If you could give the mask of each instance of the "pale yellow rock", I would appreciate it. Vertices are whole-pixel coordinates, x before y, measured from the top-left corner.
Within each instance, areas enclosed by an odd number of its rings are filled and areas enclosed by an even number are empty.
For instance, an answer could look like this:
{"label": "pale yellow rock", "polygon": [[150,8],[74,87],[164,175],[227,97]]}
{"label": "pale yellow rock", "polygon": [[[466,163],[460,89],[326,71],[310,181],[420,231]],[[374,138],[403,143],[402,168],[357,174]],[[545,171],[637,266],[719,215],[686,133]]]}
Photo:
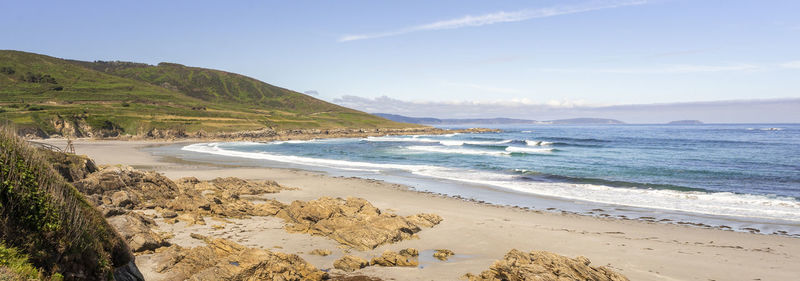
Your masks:
{"label": "pale yellow rock", "polygon": [[416,257],[408,255],[402,255],[396,252],[387,250],[383,252],[381,256],[377,257],[371,259],[370,265],[377,265],[387,267],[397,266],[406,267],[411,267],[420,265]]}
{"label": "pale yellow rock", "polygon": [[503,259],[495,262],[488,270],[484,271],[478,275],[468,274],[464,275],[464,279],[472,281],[498,281],[502,280],[513,281],[536,280],[549,281],[587,280],[598,281],[629,281],[626,277],[604,266],[594,267],[590,266],[590,261],[584,257],[580,257],[573,259],[546,251],[534,251],[527,253],[514,249],[505,255]]}
{"label": "pale yellow rock", "polygon": [[333,262],[334,268],[350,272],[363,268],[369,265],[368,261],[362,258],[355,256],[350,255],[346,255]]}
{"label": "pale yellow rock", "polygon": [[438,249],[433,253],[433,257],[443,261],[447,261],[449,257],[454,255],[454,252],[450,250],[446,249]]}

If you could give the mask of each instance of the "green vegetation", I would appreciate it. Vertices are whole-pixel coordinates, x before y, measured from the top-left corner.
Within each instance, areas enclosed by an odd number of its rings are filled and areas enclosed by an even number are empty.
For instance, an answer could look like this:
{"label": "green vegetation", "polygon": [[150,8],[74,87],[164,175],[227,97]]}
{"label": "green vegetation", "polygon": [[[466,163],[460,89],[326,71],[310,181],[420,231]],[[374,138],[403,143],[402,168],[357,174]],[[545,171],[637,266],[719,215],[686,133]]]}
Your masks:
{"label": "green vegetation", "polygon": [[40,279],[39,272],[28,260],[27,255],[24,255],[14,248],[7,247],[2,243],[0,243],[0,280],[6,280],[6,275],[9,280],[23,280]]}
{"label": "green vegetation", "polygon": [[[108,279],[112,277],[113,268],[125,265],[133,259],[127,246],[124,242],[96,209],[91,206],[79,192],[54,170],[42,152],[32,147],[16,136],[15,131],[3,126],[0,130],[0,239],[4,244],[3,248],[17,250],[3,250],[19,264],[21,254],[45,276],[58,276],[55,274],[80,273],[93,280]],[[9,267],[14,270],[25,267]]]}
{"label": "green vegetation", "polygon": [[0,51],[0,119],[8,120],[24,130],[35,131],[40,135],[61,134],[81,135],[86,130],[94,130],[94,134],[108,135],[123,134],[143,134],[153,129],[166,130],[180,130],[189,133],[203,131],[208,133],[251,130],[269,127],[276,129],[379,128],[397,128],[420,126],[395,122],[325,102],[293,91],[270,85],[248,77],[222,71],[162,63],[156,66],[138,63],[120,62],[88,62],[60,59],[42,55],[17,51]]}

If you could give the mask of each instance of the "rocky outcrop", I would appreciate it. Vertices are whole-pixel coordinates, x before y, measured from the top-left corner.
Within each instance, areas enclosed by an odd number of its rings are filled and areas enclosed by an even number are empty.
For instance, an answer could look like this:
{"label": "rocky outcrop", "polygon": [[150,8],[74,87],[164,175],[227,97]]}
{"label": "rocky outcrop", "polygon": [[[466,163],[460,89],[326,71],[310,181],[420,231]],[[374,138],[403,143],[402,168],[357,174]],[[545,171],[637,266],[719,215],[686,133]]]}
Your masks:
{"label": "rocky outcrop", "polygon": [[195,178],[184,178],[174,182],[158,173],[138,171],[129,167],[110,166],[102,169],[74,183],[75,187],[86,195],[102,212],[107,219],[125,239],[135,253],[151,252],[161,247],[170,246],[165,238],[151,230],[156,225],[151,219],[131,210],[153,209],[164,217],[166,223],[185,222],[190,225],[197,224],[205,224],[204,216],[229,217],[239,218],[249,216],[258,216],[275,215],[284,205],[274,200],[269,200],[265,203],[254,204],[241,196],[278,192],[284,188],[272,181],[250,181],[233,178],[220,178],[209,181],[201,181]]}
{"label": "rocky outcrop", "polygon": [[327,273],[319,270],[293,254],[278,253],[260,249],[252,249],[224,239],[214,239],[198,236],[193,236],[204,240],[207,245],[189,249],[185,249],[178,246],[173,246],[154,257],[160,260],[156,267],[157,271],[165,275],[164,280],[297,280],[323,280],[327,278]]}
{"label": "rocky outcrop", "polygon": [[125,214],[111,217],[106,220],[119,232],[127,242],[131,250],[136,253],[143,252],[150,252],[161,247],[171,246],[166,238],[156,233],[151,229],[157,226],[153,220],[135,212],[129,212]]}
{"label": "rocky outcrop", "polygon": [[433,257],[439,260],[443,261],[447,261],[449,258],[449,257],[454,255],[454,252],[450,250],[446,249],[438,249],[433,253]]}
{"label": "rocky outcrop", "polygon": [[419,256],[419,252],[417,249],[413,248],[408,248],[404,249],[401,249],[398,253],[401,255],[412,257],[417,257]]}
{"label": "rocky outcrop", "polygon": [[143,281],[145,280],[142,274],[136,265],[134,261],[132,261],[122,266],[118,267],[113,270],[114,281]]}
{"label": "rocky outcrop", "polygon": [[392,250],[385,250],[381,256],[372,258],[369,265],[375,266],[375,265],[387,267],[401,266],[402,267],[414,267],[419,265],[418,256],[410,255],[414,252],[404,251],[399,252],[401,253],[390,251]]}
{"label": "rocky outcrop", "polygon": [[98,168],[92,160],[85,156],[64,153],[48,150],[50,149],[39,149],[39,151],[62,177],[69,182],[75,182],[83,179],[87,177],[92,173],[98,171]]}
{"label": "rocky outcrop", "polygon": [[411,238],[424,227],[430,227],[437,224],[442,220],[439,216],[431,214],[423,214],[406,217],[383,212],[362,198],[349,198],[345,199],[337,198],[323,197],[309,202],[297,201],[293,202],[279,211],[276,216],[283,219],[287,222],[286,229],[293,232],[300,232],[329,237],[342,244],[361,250],[373,249],[378,246]]}
{"label": "rocky outcrop", "polygon": [[313,249],[309,254],[313,255],[326,256],[330,255],[333,253],[329,250],[325,249]]}
{"label": "rocky outcrop", "polygon": [[559,281],[578,280],[607,281],[629,281],[626,277],[606,267],[602,266],[596,267],[590,266],[590,261],[584,257],[579,257],[572,259],[567,257],[544,251],[534,251],[527,253],[514,249],[505,255],[504,259],[496,261],[488,270],[484,271],[478,275],[467,274],[463,277],[471,281],[496,280],[520,281],[525,280]]}
{"label": "rocky outcrop", "polygon": [[195,178],[184,178],[174,182],[160,174],[153,172],[143,172],[128,167],[110,166],[76,183],[76,188],[88,195],[93,202],[102,208],[145,209],[154,209],[165,212],[179,212],[202,216],[232,217],[237,218],[248,216],[263,216],[276,214],[283,204],[273,200],[269,200],[262,204],[255,204],[240,197],[244,195],[253,195],[278,192],[284,188],[273,181],[249,181],[233,178],[221,178],[208,181],[201,181]]}
{"label": "rocky outcrop", "polygon": [[360,257],[349,255],[345,255],[338,259],[333,262],[334,268],[342,270],[347,272],[351,272],[369,266],[370,262]]}

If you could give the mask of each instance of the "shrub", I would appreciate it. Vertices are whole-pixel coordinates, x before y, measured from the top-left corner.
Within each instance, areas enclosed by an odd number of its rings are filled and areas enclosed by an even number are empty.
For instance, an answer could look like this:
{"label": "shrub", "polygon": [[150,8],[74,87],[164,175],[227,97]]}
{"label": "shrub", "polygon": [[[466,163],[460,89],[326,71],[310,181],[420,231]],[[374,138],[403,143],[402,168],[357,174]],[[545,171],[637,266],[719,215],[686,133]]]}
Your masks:
{"label": "shrub", "polygon": [[43,75],[38,73],[35,74],[30,72],[26,72],[21,78],[22,81],[33,83],[44,83],[57,84],[56,79],[51,76],[47,74]]}
{"label": "shrub", "polygon": [[13,68],[9,67],[0,67],[0,73],[2,73],[6,74],[11,75],[15,73],[15,70]]}
{"label": "shrub", "polygon": [[129,263],[133,258],[125,243],[96,209],[90,205],[82,195],[59,175],[41,153],[18,137],[12,129],[0,126],[0,239],[8,247],[13,247],[28,256],[28,260],[46,276],[53,276],[57,273],[71,272],[76,273],[81,272],[90,280],[108,279],[114,268]]}

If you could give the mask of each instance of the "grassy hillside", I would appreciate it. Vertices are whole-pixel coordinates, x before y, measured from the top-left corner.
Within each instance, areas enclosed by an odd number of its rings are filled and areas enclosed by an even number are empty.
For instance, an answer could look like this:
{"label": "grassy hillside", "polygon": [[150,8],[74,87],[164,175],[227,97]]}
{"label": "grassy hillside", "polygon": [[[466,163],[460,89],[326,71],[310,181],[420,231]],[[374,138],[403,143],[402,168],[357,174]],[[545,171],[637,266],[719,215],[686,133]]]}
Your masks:
{"label": "grassy hillside", "polygon": [[102,135],[127,134],[141,134],[151,129],[175,129],[190,132],[200,131],[213,132],[251,130],[266,127],[281,129],[320,128],[396,128],[414,126],[388,120],[332,104],[289,90],[281,88],[241,75],[215,70],[164,63],[155,66],[137,63],[113,62],[86,62],[60,59],[38,54],[15,51],[0,51],[0,120],[6,119],[24,128],[36,128],[47,134],[62,133],[73,133],[91,129]]}
{"label": "grassy hillside", "polygon": [[14,132],[6,127],[0,127],[0,272],[7,271],[24,276],[39,275],[48,279],[50,276],[81,277],[91,280],[113,279],[113,270],[132,261],[133,257],[125,243],[95,208],[91,206],[81,194],[61,177],[39,151],[17,137]]}

